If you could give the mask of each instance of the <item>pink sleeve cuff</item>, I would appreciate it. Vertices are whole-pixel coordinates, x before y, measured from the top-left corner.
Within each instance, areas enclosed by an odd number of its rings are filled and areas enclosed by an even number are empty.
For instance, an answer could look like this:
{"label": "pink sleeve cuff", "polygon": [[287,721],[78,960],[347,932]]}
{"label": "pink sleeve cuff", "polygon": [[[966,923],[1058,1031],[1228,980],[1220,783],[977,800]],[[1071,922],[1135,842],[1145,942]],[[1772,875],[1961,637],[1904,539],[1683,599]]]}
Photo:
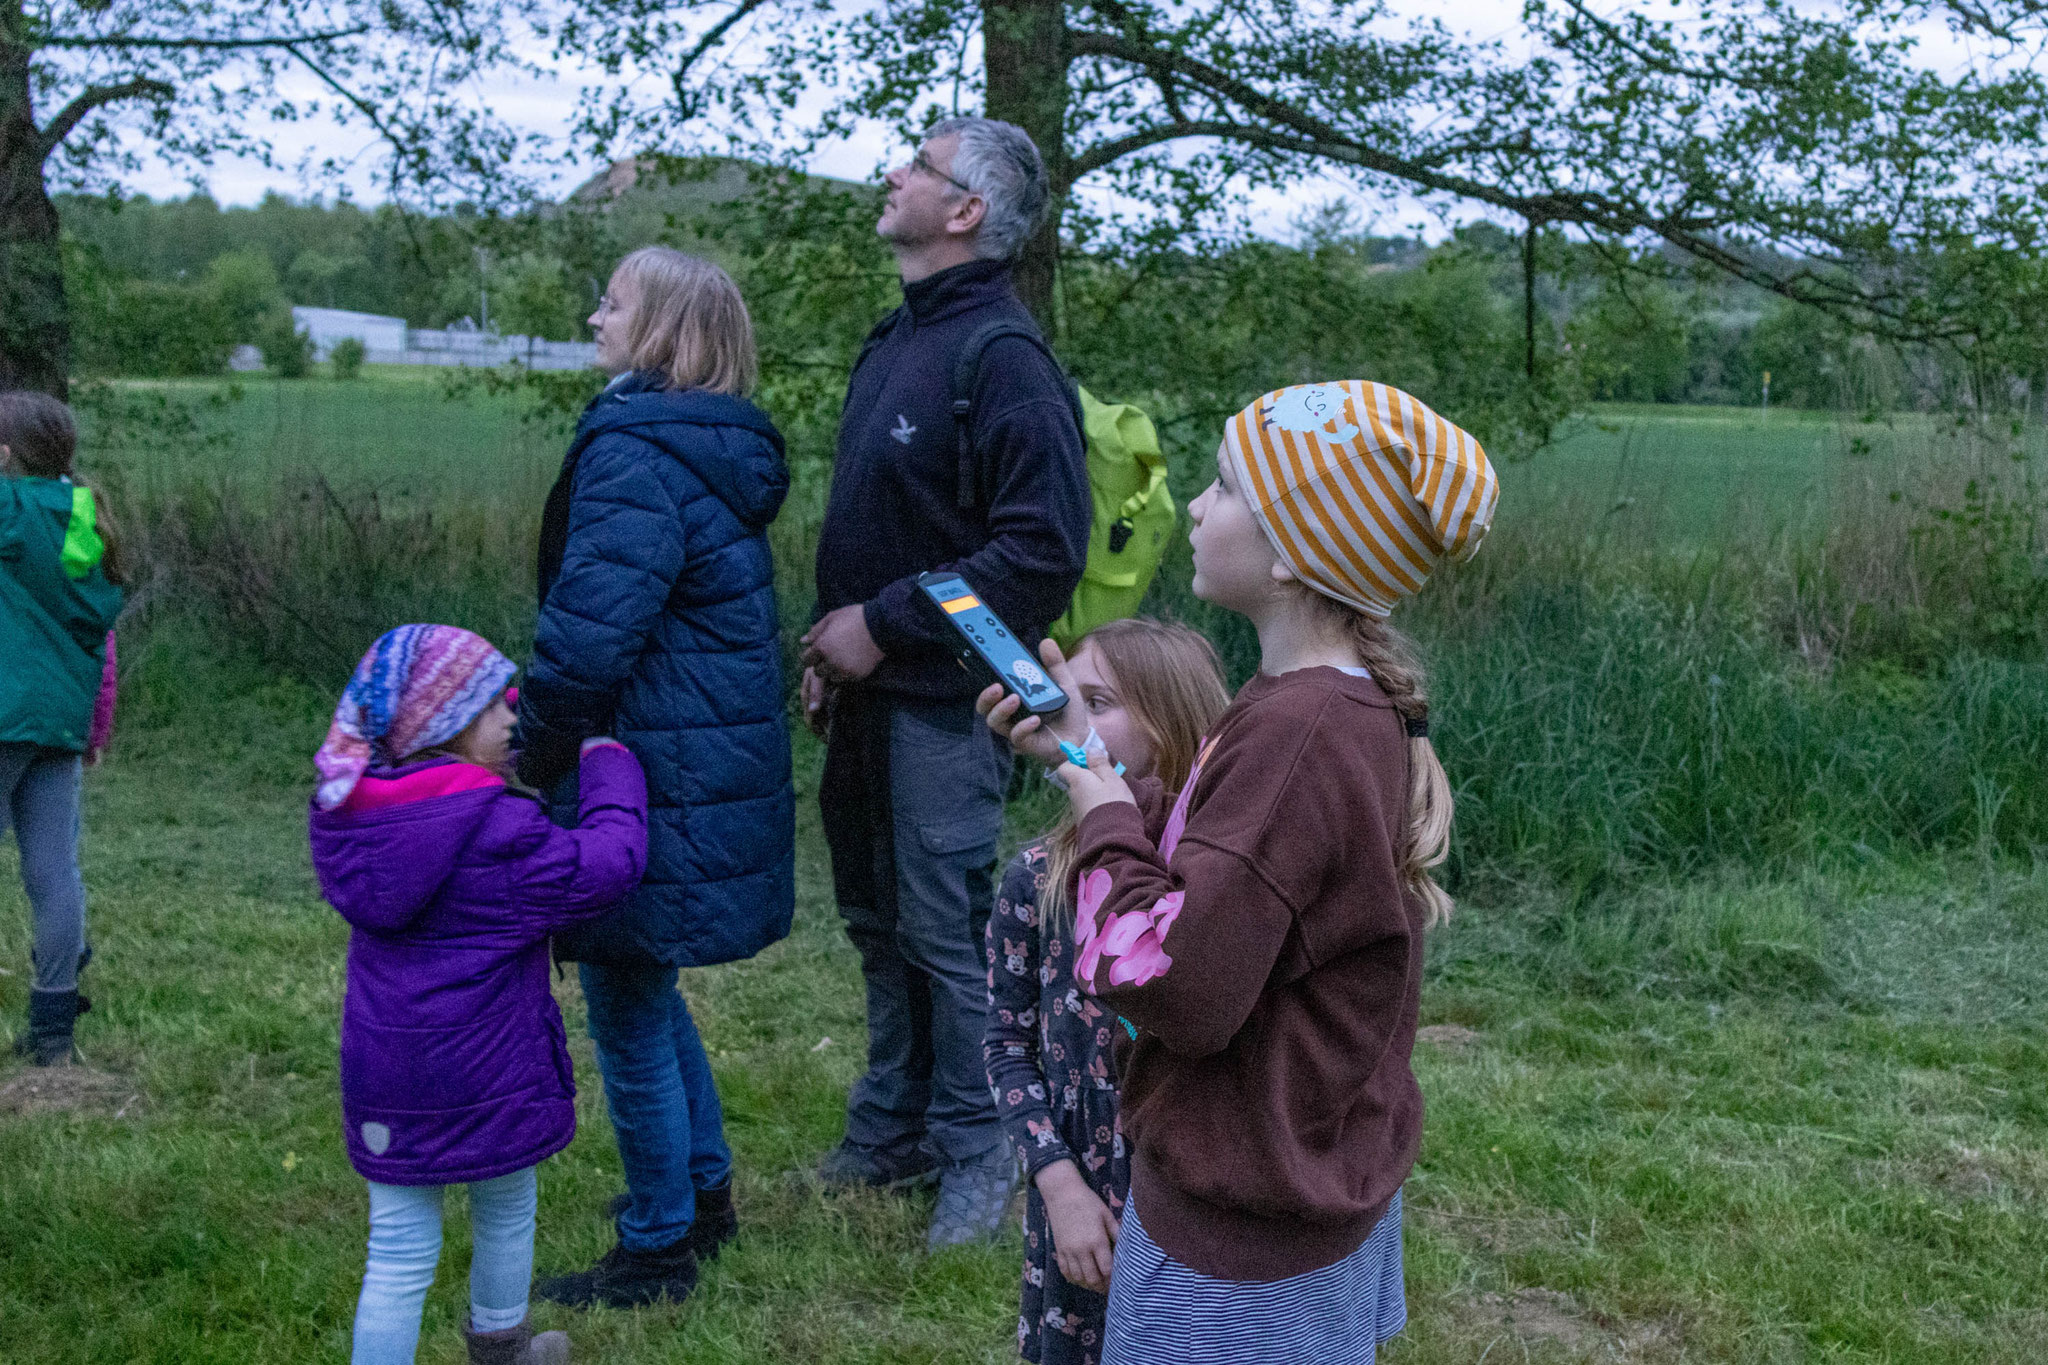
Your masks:
{"label": "pink sleeve cuff", "polygon": [[105,639],[102,675],[88,738],[88,751],[96,754],[106,748],[112,737],[118,690],[118,667],[115,633],[110,629]]}

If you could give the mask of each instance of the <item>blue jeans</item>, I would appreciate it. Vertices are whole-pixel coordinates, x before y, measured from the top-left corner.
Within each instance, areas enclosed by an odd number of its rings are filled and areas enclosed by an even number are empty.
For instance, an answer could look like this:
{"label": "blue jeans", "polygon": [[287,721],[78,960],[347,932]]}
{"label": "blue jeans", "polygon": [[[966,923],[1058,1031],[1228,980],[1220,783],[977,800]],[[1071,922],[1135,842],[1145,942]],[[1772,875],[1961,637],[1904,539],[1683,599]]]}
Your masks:
{"label": "blue jeans", "polygon": [[730,1177],[731,1156],[723,1131],[722,1112],[709,1062],[672,967],[584,964],[579,967],[589,1020],[631,1203],[617,1221],[619,1241],[631,1251],[668,1248],[686,1236],[694,1222],[696,1191],[724,1185]]}
{"label": "blue jeans", "polygon": [[85,950],[85,894],[77,857],[81,823],[80,804],[83,759],[77,754],[24,743],[0,743],[0,833],[11,823],[20,853],[21,875],[32,913],[34,989],[45,993],[76,990],[78,969]]}
{"label": "blue jeans", "polygon": [[[368,1259],[354,1324],[351,1365],[412,1365],[420,1331],[424,1299],[433,1280],[441,1246],[444,1186],[397,1186],[368,1182],[370,1197]],[[499,1331],[518,1326],[527,1316],[534,1243],[537,1190],[536,1169],[531,1167],[469,1186],[472,1230],[472,1257],[470,1273],[471,1327],[478,1332]]]}

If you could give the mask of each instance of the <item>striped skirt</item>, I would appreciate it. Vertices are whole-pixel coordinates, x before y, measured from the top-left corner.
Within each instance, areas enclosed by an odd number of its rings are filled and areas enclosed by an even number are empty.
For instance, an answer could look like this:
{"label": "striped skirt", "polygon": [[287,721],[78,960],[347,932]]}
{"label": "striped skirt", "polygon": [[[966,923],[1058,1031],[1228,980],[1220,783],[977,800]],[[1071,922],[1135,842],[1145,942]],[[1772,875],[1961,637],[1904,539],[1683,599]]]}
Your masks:
{"label": "striped skirt", "polygon": [[1398,1191],[1380,1221],[1358,1250],[1335,1264],[1287,1279],[1270,1282],[1236,1282],[1204,1276],[1171,1259],[1145,1233],[1135,1201],[1127,1201],[1115,1253],[1102,1365],[1372,1365],[1377,1345],[1402,1331],[1407,1319],[1402,1273],[1402,1205]]}

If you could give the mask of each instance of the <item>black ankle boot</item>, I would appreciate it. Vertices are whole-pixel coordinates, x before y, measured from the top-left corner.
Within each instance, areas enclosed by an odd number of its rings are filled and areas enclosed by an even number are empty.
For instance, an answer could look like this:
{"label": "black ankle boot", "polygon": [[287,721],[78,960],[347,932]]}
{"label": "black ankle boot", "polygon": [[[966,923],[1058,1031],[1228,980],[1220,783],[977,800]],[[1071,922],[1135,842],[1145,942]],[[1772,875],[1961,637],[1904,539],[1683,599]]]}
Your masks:
{"label": "black ankle boot", "polygon": [[571,1307],[586,1308],[601,1304],[615,1308],[631,1308],[649,1305],[664,1299],[676,1304],[682,1303],[696,1287],[699,1276],[698,1259],[687,1237],[671,1246],[639,1252],[618,1244],[589,1270],[540,1280],[533,1291],[537,1297]]}
{"label": "black ankle boot", "polygon": [[732,1184],[729,1178],[723,1185],[707,1189],[697,1189],[695,1196],[695,1220],[685,1240],[690,1244],[700,1262],[716,1258],[725,1244],[737,1238],[738,1226],[732,1195]]}
{"label": "black ankle boot", "polygon": [[40,1067],[69,1065],[72,1059],[76,1016],[91,1006],[74,990],[51,992],[32,990],[30,995],[27,1030],[14,1042],[14,1052]]}
{"label": "black ankle boot", "polygon": [[[695,1193],[695,1220],[685,1239],[695,1252],[700,1262],[715,1258],[726,1244],[736,1239],[738,1228],[729,1177],[721,1186],[697,1189]],[[613,1197],[606,1206],[607,1215],[615,1219],[623,1215],[631,1206],[632,1198],[628,1192]]]}

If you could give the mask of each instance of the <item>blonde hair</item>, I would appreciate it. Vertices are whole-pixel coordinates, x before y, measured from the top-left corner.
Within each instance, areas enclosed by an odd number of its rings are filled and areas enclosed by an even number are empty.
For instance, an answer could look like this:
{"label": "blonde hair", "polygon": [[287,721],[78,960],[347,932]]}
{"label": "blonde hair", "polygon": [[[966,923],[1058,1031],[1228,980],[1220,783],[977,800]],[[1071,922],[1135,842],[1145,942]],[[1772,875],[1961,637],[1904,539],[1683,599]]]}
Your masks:
{"label": "blonde hair", "polygon": [[[1154,769],[1169,795],[1176,794],[1188,780],[1202,740],[1230,704],[1220,661],[1211,641],[1188,626],[1140,617],[1107,622],[1078,641],[1073,654],[1094,646],[1112,684],[1154,752]],[[1077,824],[1069,810],[1048,835],[1044,889],[1040,892],[1038,924],[1067,926],[1071,920],[1071,893],[1078,871]]]}
{"label": "blonde hair", "polygon": [[758,356],[750,315],[738,287],[724,270],[710,262],[664,246],[646,246],[626,255],[617,269],[637,286],[639,297],[629,328],[628,350],[633,370],[665,372],[674,387],[744,397],[752,392],[758,377]]}
{"label": "blonde hair", "polygon": [[[1400,855],[1400,869],[1404,882],[1423,904],[1426,928],[1448,921],[1456,903],[1435,881],[1431,872],[1448,857],[1455,804],[1446,773],[1427,735],[1412,736],[1409,740],[1410,773],[1407,834]],[[1392,703],[1404,723],[1426,723],[1429,710],[1426,673],[1409,639],[1384,619],[1303,587],[1323,610],[1327,623],[1345,632],[1360,661]]]}

